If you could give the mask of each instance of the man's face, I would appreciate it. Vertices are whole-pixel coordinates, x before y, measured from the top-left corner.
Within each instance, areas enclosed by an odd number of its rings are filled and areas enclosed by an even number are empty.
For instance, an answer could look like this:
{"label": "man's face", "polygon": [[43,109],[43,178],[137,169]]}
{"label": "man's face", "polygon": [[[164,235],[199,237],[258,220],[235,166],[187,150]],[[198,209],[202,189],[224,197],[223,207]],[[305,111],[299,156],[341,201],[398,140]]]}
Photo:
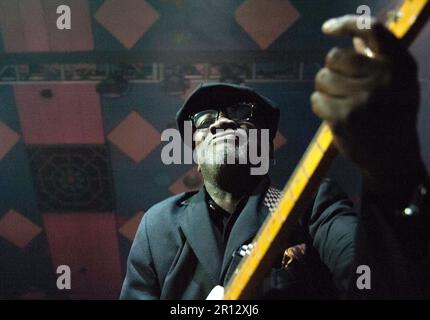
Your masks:
{"label": "man's face", "polygon": [[248,164],[249,131],[249,130],[258,128],[255,124],[249,121],[245,121],[238,123],[228,118],[226,115],[220,114],[219,118],[207,128],[196,129],[194,136],[199,165],[214,165],[218,166],[225,165],[229,165]]}
{"label": "man's face", "polygon": [[246,108],[246,106],[241,105],[235,109],[217,110],[206,110],[198,113],[193,119],[195,129],[194,138],[199,166],[203,174],[207,173],[214,174],[222,169],[227,167],[237,169],[249,168],[251,164],[249,160],[250,148],[260,149],[260,141],[259,136],[262,126],[251,110]]}

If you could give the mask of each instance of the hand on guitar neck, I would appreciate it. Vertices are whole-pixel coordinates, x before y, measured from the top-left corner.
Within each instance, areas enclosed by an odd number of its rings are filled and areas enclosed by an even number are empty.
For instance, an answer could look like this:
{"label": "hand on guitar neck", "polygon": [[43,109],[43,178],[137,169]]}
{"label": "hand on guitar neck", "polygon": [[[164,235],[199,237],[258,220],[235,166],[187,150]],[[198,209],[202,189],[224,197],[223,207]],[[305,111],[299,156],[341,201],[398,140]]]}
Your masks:
{"label": "hand on guitar neck", "polygon": [[404,45],[381,24],[373,20],[370,29],[358,29],[357,16],[345,16],[327,21],[323,26],[322,31],[329,36],[348,36],[353,38],[354,49],[333,48],[327,55],[325,65],[316,76],[315,91],[311,97],[312,108],[315,114],[327,122],[332,130],[336,147],[361,169],[365,182],[365,187],[372,193],[396,205],[404,205],[413,189],[425,175],[425,170],[420,157],[418,138],[416,130],[416,121],[419,103],[419,90],[416,63]]}

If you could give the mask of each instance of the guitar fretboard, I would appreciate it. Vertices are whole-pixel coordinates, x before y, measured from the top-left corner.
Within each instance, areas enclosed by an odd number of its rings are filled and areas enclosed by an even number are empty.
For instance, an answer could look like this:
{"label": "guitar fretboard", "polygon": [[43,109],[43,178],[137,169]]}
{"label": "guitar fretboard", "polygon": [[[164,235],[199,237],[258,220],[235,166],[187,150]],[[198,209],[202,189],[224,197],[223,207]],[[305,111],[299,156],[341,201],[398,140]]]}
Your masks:
{"label": "guitar fretboard", "polygon": [[276,209],[266,221],[261,228],[255,239],[253,248],[250,254],[244,261],[241,266],[232,277],[224,298],[227,299],[237,299],[244,296],[246,289],[246,285],[260,275],[264,275],[265,265],[261,262],[271,260],[269,255],[277,253],[273,245],[282,230],[283,234],[289,232],[282,227],[293,226],[300,215],[300,212],[305,209],[306,203],[316,189],[317,184],[312,182],[312,180],[319,180],[336,154],[333,144],[333,136],[328,126],[324,122],[314,137],[301,161],[297,167],[283,191],[283,195]]}

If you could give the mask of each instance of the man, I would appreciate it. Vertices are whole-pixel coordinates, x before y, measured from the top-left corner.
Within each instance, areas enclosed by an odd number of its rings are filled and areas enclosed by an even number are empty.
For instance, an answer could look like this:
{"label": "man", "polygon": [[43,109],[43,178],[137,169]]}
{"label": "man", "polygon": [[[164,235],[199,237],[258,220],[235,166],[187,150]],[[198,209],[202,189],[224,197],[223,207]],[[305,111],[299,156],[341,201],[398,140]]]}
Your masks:
{"label": "man", "polygon": [[[396,39],[375,22],[370,30],[357,29],[356,17],[348,16],[328,21],[323,27],[324,32],[331,35],[353,35],[356,50],[334,49],[328,54],[325,67],[316,77],[316,90],[311,99],[313,111],[331,126],[337,147],[361,169],[364,180],[364,207],[360,214],[355,213],[351,203],[333,183],[327,180],[322,183],[308,212],[299,222],[287,248],[283,262],[281,257],[256,293],[256,297],[282,298],[385,297],[424,297],[428,292],[428,277],[425,272],[428,265],[428,219],[425,215],[427,198],[424,194],[428,187],[427,176],[419,154],[415,122],[418,103],[418,88],[414,61]],[[237,132],[268,129],[271,143],[277,130],[278,112],[271,102],[248,88],[230,85],[216,84],[203,86],[194,92],[178,113],[177,118],[180,130],[185,119],[193,121],[199,166],[204,180],[204,187],[200,192],[183,194],[166,199],[148,210],[141,223],[130,253],[127,274],[121,295],[125,299],[205,299],[215,285],[225,285],[264,220],[279,197],[279,193],[271,187],[267,175],[251,175],[251,164],[229,164],[222,160],[232,155],[238,160],[243,146],[237,143]],[[357,289],[355,269],[359,265],[368,265],[372,272],[372,289],[363,291]]]}

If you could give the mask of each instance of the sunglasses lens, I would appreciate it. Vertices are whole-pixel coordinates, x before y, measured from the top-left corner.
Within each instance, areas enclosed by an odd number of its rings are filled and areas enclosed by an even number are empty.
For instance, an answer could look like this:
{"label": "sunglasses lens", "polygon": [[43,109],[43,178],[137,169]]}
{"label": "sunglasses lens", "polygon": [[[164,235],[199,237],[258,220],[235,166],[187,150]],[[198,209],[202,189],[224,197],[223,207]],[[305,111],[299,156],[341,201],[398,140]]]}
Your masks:
{"label": "sunglasses lens", "polygon": [[224,116],[232,120],[236,121],[240,121],[249,120],[253,115],[253,104],[245,103],[242,103],[230,106],[220,109],[221,111],[213,109],[205,110],[197,113],[193,116],[191,118],[196,129],[206,129],[215,122],[216,122],[220,113]]}
{"label": "sunglasses lens", "polygon": [[239,121],[244,120],[246,120],[252,117],[252,105],[244,104],[240,104],[232,106],[226,108],[225,110],[227,115],[230,119]]}
{"label": "sunglasses lens", "polygon": [[202,129],[207,128],[217,120],[218,115],[218,111],[216,110],[205,110],[194,115],[192,118],[194,125],[197,129]]}

